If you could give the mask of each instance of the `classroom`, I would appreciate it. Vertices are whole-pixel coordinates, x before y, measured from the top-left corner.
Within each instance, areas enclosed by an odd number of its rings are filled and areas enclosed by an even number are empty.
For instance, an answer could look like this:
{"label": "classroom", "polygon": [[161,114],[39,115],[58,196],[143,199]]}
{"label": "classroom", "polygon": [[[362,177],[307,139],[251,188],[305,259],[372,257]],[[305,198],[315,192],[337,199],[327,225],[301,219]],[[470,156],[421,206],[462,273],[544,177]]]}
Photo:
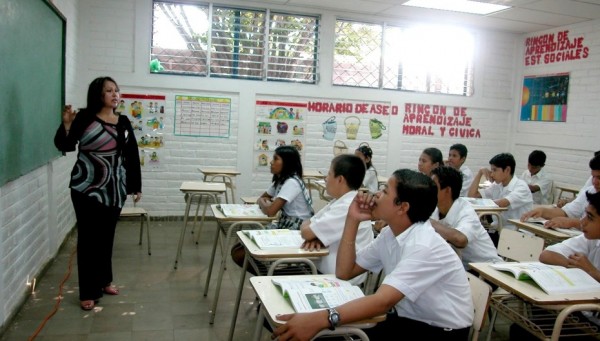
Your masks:
{"label": "classroom", "polygon": [[[541,148],[548,156],[545,169],[556,184],[581,187],[590,174],[588,163],[594,152],[600,149],[597,130],[600,125],[600,2],[568,0],[504,1],[512,8],[501,14],[482,16],[409,8],[394,0],[343,0],[329,1],[281,0],[248,1],[224,0],[215,2],[186,1],[206,8],[219,7],[313,18],[318,31],[311,64],[313,75],[303,80],[287,81],[273,77],[227,76],[219,66],[208,77],[204,71],[182,72],[171,64],[182,63],[177,57],[157,63],[161,53],[160,36],[153,31],[153,13],[163,4],[179,1],[125,0],[47,0],[65,18],[63,100],[75,108],[85,107],[87,85],[98,76],[110,76],[119,83],[125,111],[143,134],[139,144],[142,162],[143,200],[139,203],[155,219],[181,219],[186,205],[179,188],[183,181],[201,181],[200,167],[233,168],[241,173],[235,180],[236,197],[260,195],[271,181],[268,162],[281,137],[301,147],[304,168],[326,172],[336,147],[351,152],[366,141],[374,151],[373,162],[380,175],[388,176],[398,168],[416,169],[422,149],[436,146],[446,155],[451,144],[463,143],[470,149],[466,165],[473,170],[488,166],[491,156],[505,151],[513,154],[517,162],[516,175],[526,170],[528,153]],[[28,279],[37,276],[52,260],[76,223],[70,196],[69,176],[77,155],[73,152],[63,156],[55,152],[51,158],[36,168],[8,178],[1,176],[0,191],[0,282],[4,288],[0,294],[0,331],[13,316],[28,295]],[[463,70],[464,86],[457,92],[432,83],[428,89],[402,90],[397,71],[378,69],[380,57],[373,75],[355,74],[359,81],[342,74],[345,61],[335,44],[343,26],[359,22],[377,32],[423,25],[451,25],[472,38],[472,63]],[[526,104],[536,94],[526,86],[561,80],[569,81],[566,101],[550,116],[542,114],[544,103]],[[399,47],[438,57],[459,52],[437,40],[437,45],[427,41]],[[21,96],[2,109],[1,124],[11,124],[10,115],[19,115]],[[52,137],[60,123],[60,107],[55,113],[55,125],[45,127]],[[20,146],[0,137],[4,154]],[[0,4],[0,12],[6,11],[21,0],[8,0]],[[209,109],[208,118],[194,110],[196,106]],[[37,144],[54,147],[52,141],[35,140]],[[10,93],[9,84],[2,82],[2,92]],[[143,115],[136,113],[135,104],[143,106]],[[218,126],[204,131],[205,124]],[[2,170],[11,169],[14,165],[2,165]],[[10,64],[1,61],[1,69]],[[374,79],[372,84],[359,82]]]}

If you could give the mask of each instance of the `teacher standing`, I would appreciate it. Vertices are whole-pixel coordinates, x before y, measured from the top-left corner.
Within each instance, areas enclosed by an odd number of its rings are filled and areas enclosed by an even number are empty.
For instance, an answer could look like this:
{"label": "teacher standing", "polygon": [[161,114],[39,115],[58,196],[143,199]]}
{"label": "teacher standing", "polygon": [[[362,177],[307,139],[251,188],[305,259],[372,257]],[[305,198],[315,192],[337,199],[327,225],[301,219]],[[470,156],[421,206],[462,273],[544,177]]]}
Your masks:
{"label": "teacher standing", "polygon": [[115,81],[109,77],[99,77],[92,81],[88,88],[87,107],[77,113],[68,104],[62,112],[62,122],[57,131],[54,139],[55,147],[64,152],[74,151],[78,143],[78,157],[71,173],[70,187],[72,200],[77,220],[77,253],[80,307],[84,310],[92,310],[102,294],[116,295],[120,293],[112,283],[113,279],[112,266],[112,252],[116,226],[122,208],[128,194],[132,194],[135,202],[141,200],[141,169],[137,144],[131,124],[127,117],[114,114],[120,99],[120,91]]}

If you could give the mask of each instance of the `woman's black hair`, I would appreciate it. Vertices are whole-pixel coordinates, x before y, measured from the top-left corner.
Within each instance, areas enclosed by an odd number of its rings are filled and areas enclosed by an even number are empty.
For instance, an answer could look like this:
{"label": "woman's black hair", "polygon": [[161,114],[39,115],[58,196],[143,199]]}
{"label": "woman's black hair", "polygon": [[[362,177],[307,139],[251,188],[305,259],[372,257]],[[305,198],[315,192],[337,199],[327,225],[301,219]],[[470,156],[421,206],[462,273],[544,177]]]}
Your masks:
{"label": "woman's black hair", "polygon": [[281,173],[278,175],[273,174],[272,181],[275,186],[282,184],[289,178],[295,175],[302,180],[303,174],[303,169],[299,152],[294,146],[284,145],[285,146],[280,146],[275,149],[275,154],[279,156],[282,160],[283,165]]}
{"label": "woman's black hair", "polygon": [[99,77],[93,80],[90,84],[88,89],[87,98],[87,110],[92,113],[95,114],[101,111],[104,106],[104,101],[103,96],[104,92],[104,85],[106,81],[112,82],[116,85],[118,90],[118,85],[114,79],[105,75],[104,77]]}
{"label": "woman's black hair", "polygon": [[373,151],[372,150],[368,145],[362,144],[355,150],[361,153],[366,157],[370,159],[366,162],[366,168],[368,169],[371,167],[373,167],[372,160]]}

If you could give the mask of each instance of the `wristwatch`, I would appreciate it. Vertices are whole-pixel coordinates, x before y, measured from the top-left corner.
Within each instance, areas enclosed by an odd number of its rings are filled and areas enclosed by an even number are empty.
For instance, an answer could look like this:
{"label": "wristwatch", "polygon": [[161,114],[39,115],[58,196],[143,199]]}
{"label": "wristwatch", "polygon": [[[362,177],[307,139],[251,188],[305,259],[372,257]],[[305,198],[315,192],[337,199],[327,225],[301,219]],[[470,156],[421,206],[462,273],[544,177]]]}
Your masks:
{"label": "wristwatch", "polygon": [[340,321],[340,316],[336,309],[332,308],[329,308],[328,311],[328,320],[330,325],[329,329],[333,331],[339,325]]}

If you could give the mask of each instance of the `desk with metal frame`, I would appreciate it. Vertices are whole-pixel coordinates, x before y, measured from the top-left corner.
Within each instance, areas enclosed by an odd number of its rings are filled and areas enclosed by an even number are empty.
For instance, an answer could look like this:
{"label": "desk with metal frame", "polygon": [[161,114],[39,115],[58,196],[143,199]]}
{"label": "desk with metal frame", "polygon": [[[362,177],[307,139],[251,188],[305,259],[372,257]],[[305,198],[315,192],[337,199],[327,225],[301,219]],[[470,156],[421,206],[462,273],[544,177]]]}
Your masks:
{"label": "desk with metal frame", "polygon": [[523,222],[518,219],[509,219],[508,221],[515,225],[519,229],[527,231],[545,239],[547,245],[557,243],[562,241],[571,237],[573,237],[565,233],[536,224],[527,222]]}
{"label": "desk with metal frame", "polygon": [[326,175],[317,170],[305,169],[304,168],[303,175],[303,180],[306,181],[306,185],[309,191],[309,194],[312,200],[312,195],[311,188],[315,188],[319,190],[316,186],[316,184],[312,182],[318,180],[324,180],[326,176]]}
{"label": "desk with metal frame", "polygon": [[[261,314],[266,317],[271,326],[278,327],[286,322],[277,319],[277,315],[294,313],[294,309],[288,300],[286,300],[278,287],[272,283],[273,276],[255,276],[250,279],[251,286],[262,304],[261,309]],[[328,335],[343,335],[351,333],[357,329],[361,329],[373,327],[377,323],[385,320],[385,315],[382,315],[352,324],[337,327],[334,333],[328,333]],[[296,279],[301,278],[311,279],[312,278],[336,278],[330,274],[328,275],[304,275],[282,276],[276,276],[285,278],[287,277]],[[258,341],[260,337],[260,330],[263,328],[261,316],[259,314],[253,340]]]}
{"label": "desk with metal frame", "polygon": [[578,194],[582,187],[578,187],[570,185],[555,185],[554,188],[559,191],[555,201],[557,204],[560,199],[561,199],[563,192],[571,193],[573,198],[575,198]]}
{"label": "desk with metal frame", "polygon": [[[221,180],[231,192],[231,203],[235,203],[235,193],[234,188],[235,186],[234,181],[235,177],[241,174],[240,172],[234,169],[222,168],[209,168],[199,167],[198,170],[204,175],[203,180],[205,182],[215,182],[215,178],[221,178]],[[225,195],[225,199],[226,203],[230,203],[226,192]]]}
{"label": "desk with metal frame", "polygon": [[[558,340],[563,328],[575,328],[590,331],[591,326],[573,318],[571,313],[575,311],[586,311],[595,310],[600,311],[600,292],[594,293],[560,294],[548,294],[530,281],[516,279],[514,275],[502,272],[491,267],[491,263],[469,263],[470,268],[478,273],[480,277],[494,284],[507,291],[511,295],[493,295],[490,304],[492,308],[512,321],[518,324],[541,340]],[[547,321],[554,321],[547,324],[536,323],[542,314],[550,314]],[[595,336],[599,335],[596,327]],[[532,316],[532,312],[538,313]]]}
{"label": "desk with metal frame", "polygon": [[[217,204],[212,204],[211,209],[217,223],[213,244],[212,252],[203,295],[207,296],[217,248],[221,235],[225,236],[225,241],[232,240],[233,233],[235,233],[248,224],[249,225],[257,225],[255,223],[265,224],[273,221],[276,217],[261,216],[229,217],[225,216]],[[216,289],[212,307],[210,311],[210,318],[209,323],[213,325],[216,312],[218,299],[219,299],[221,285],[229,254],[226,252],[222,252],[221,257],[221,265],[218,276]],[[220,244],[222,251],[227,251],[232,245],[226,242]]]}
{"label": "desk with metal frame", "polygon": [[285,258],[293,258],[314,259],[325,256],[329,254],[329,248],[322,248],[318,251],[306,251],[300,248],[287,248],[261,249],[248,237],[241,231],[238,231],[237,235],[245,249],[245,256],[239,283],[228,339],[230,341],[233,339],[234,332],[244,284],[246,273],[249,265],[253,266],[257,271],[260,274],[259,262],[267,262],[274,261]]}
{"label": "desk with metal frame", "polygon": [[[226,187],[224,183],[198,182],[183,182],[179,190],[184,193],[186,201],[186,205],[183,225],[180,236],[174,265],[174,269],[177,269],[177,265],[180,257],[184,238],[188,220],[191,203],[193,198],[198,198],[198,206],[194,221],[194,226],[197,218],[197,214],[202,197],[205,196],[212,198],[215,203],[219,203],[219,195],[226,193]],[[201,232],[205,218],[206,210],[208,204],[207,200],[204,205],[200,226],[198,233]]]}

